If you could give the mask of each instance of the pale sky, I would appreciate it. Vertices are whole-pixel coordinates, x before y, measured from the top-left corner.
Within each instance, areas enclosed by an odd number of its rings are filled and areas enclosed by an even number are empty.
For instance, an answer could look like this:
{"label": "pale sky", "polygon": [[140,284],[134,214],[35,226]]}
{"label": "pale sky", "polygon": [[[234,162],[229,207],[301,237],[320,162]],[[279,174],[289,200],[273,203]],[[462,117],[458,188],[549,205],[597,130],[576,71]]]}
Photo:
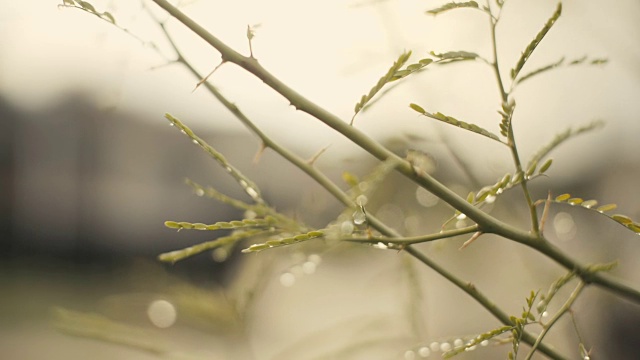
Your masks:
{"label": "pale sky", "polygon": [[[309,1],[291,0],[261,1],[256,0],[232,1],[183,1],[183,10],[237,51],[248,53],[246,26],[259,24],[253,44],[254,54],[264,66],[299,92],[349,122],[356,101],[372,87],[403,50],[413,50],[413,62],[427,56],[428,51],[470,50],[490,58],[488,22],[478,11],[462,10],[433,17],[423,12],[444,2],[397,0],[377,1],[341,0]],[[241,125],[201,88],[192,92],[197,81],[177,65],[149,70],[166,62],[154,50],[92,15],[73,9],[59,9],[56,1],[27,0],[18,2],[5,0],[0,20],[0,93],[23,108],[35,109],[50,105],[69,92],[81,92],[93,98],[101,108],[140,113],[152,123],[163,123],[162,116],[167,111],[202,129],[244,131]],[[640,34],[640,4],[633,0],[610,1],[565,1],[563,14],[531,59],[526,71],[555,61],[564,55],[570,60],[584,55],[610,58],[606,67],[577,67],[557,70],[524,84],[514,95],[518,103],[516,130],[525,156],[568,126],[603,118],[609,123],[605,130],[574,143],[564,156],[572,156],[572,166],[587,167],[595,160],[619,154],[622,159],[638,159],[640,148],[635,138],[640,128],[640,47],[636,44]],[[418,116],[407,105],[414,101],[432,112],[438,111],[498,132],[498,96],[493,76],[487,65],[461,64],[432,70],[406,81],[369,111],[356,118],[356,125],[378,139],[409,132],[434,141],[443,134],[457,142],[455,146],[467,146],[470,137],[462,131]],[[260,125],[275,136],[311,150],[331,144],[340,150],[341,140],[314,119],[293,110],[283,98],[234,65],[224,65],[210,81]],[[555,1],[509,0],[497,33],[504,76],[555,9]],[[159,31],[137,1],[90,1],[97,9],[111,11],[119,24],[142,38],[157,43],[167,57],[172,55]],[[219,62],[219,55],[175,20],[169,27],[184,52],[202,72],[209,72]],[[150,0],[145,2],[162,20],[166,17]],[[478,138],[479,149],[496,150],[491,146]]]}

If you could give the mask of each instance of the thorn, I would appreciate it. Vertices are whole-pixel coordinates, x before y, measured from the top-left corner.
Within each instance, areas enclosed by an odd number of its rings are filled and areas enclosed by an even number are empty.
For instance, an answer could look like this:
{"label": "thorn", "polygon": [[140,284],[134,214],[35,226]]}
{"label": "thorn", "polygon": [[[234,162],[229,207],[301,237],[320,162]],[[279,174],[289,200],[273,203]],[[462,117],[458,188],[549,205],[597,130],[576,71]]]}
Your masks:
{"label": "thorn", "polygon": [[264,152],[268,147],[264,142],[261,142],[261,144],[253,159],[253,163],[256,164],[258,163],[261,157]]}
{"label": "thorn", "polygon": [[551,191],[548,191],[548,196],[545,202],[545,206],[544,206],[542,215],[541,216],[541,220],[539,226],[539,231],[541,235],[542,235],[546,221],[547,220],[550,206],[552,200]]}
{"label": "thorn", "polygon": [[206,76],[198,82],[192,92],[192,93],[195,92],[198,88],[199,87],[209,79],[209,77],[213,75],[215,71],[221,67],[222,65],[226,63],[226,60],[223,59],[220,64],[219,64]]}
{"label": "thorn", "polygon": [[307,164],[309,164],[311,166],[313,166],[316,161],[331,145],[331,144],[321,149],[308,160],[307,159]]}
{"label": "thorn", "polygon": [[480,232],[482,231],[477,231],[479,232],[474,233],[471,238],[463,243],[459,250],[463,250],[467,247],[484,233]]}

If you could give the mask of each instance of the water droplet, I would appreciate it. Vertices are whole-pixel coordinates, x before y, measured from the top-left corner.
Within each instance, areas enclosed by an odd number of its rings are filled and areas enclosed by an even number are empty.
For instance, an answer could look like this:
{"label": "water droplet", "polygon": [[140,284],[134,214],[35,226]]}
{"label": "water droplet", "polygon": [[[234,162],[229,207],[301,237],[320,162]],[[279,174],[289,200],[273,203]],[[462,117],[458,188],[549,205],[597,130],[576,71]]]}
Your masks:
{"label": "water droplet", "polygon": [[149,305],[147,309],[147,315],[152,324],[159,328],[167,328],[173,325],[177,318],[177,312],[173,304],[165,300],[153,300]]}
{"label": "water droplet", "polygon": [[199,141],[195,139],[192,139],[192,143],[198,145],[200,145]]}
{"label": "water droplet", "polygon": [[204,189],[200,188],[197,188],[195,191],[196,196],[200,196],[198,197],[204,196],[205,192]]}
{"label": "water droplet", "polygon": [[485,198],[485,202],[489,204],[491,204],[495,202],[496,198],[497,197],[493,195],[489,195]]}
{"label": "water droplet", "polygon": [[440,344],[437,342],[432,342],[429,346],[432,352],[436,352],[439,351],[440,347]]}
{"label": "water droplet", "polygon": [[357,225],[361,225],[365,223],[366,221],[366,214],[361,210],[356,210],[353,214],[353,223]]}
{"label": "water droplet", "polygon": [[340,227],[340,231],[343,236],[346,235],[351,235],[353,232],[355,228],[353,222],[349,221],[343,221]]}
{"label": "water droplet", "polygon": [[172,127],[176,126],[175,125],[173,122],[169,121],[169,125]]}
{"label": "water droplet", "polygon": [[407,216],[404,220],[404,226],[410,235],[411,234],[419,233],[420,231],[420,226],[421,226],[423,222],[419,217],[415,215]]}
{"label": "water droplet", "polygon": [[308,261],[312,262],[317,265],[318,265],[321,263],[322,259],[320,255],[316,254],[310,254],[308,257]]}
{"label": "water droplet", "polygon": [[293,265],[289,270],[289,272],[293,274],[296,278],[299,278],[303,276],[304,274],[303,269],[301,265]]}
{"label": "water droplet", "polygon": [[404,354],[404,359],[407,360],[414,360],[416,358],[415,353],[413,350],[407,350]]}
{"label": "water droplet", "polygon": [[361,182],[357,184],[360,191],[365,192],[370,188],[369,183],[365,182]]}
{"label": "water droplet", "polygon": [[257,213],[255,211],[251,210],[247,210],[246,212],[245,210],[244,217],[246,219],[255,219],[257,217]]}
{"label": "water droplet", "polygon": [[381,249],[385,250],[389,248],[389,246],[381,242],[379,242],[377,243],[373,245],[371,245],[375,248]]}
{"label": "water droplet", "polygon": [[489,344],[489,340],[484,340],[479,344],[482,346],[487,346]]}
{"label": "water droplet", "polygon": [[245,190],[250,197],[254,198],[258,197],[258,193],[254,188],[250,187],[246,187]]}
{"label": "water droplet", "polygon": [[560,212],[554,217],[553,224],[554,228],[557,238],[562,241],[567,241],[573,239],[577,233],[577,229],[574,221],[571,215],[565,212]]}
{"label": "water droplet", "polygon": [[477,347],[477,345],[475,345],[465,348],[465,351],[472,351],[476,349]]}
{"label": "water droplet", "polygon": [[451,344],[450,344],[447,342],[443,342],[440,346],[440,350],[443,352],[447,352],[451,350],[452,349]]}
{"label": "water droplet", "polygon": [[460,214],[455,218],[458,220],[463,220],[467,218],[466,214],[462,214],[464,213]]}
{"label": "water droplet", "polygon": [[360,206],[363,206],[367,204],[368,200],[367,196],[360,194],[356,199],[356,204]]}
{"label": "water droplet", "polygon": [[418,202],[421,206],[427,207],[431,207],[436,205],[438,203],[439,199],[438,197],[432,194],[428,191],[422,187],[418,187],[416,191],[416,198]]}
{"label": "water droplet", "polygon": [[225,248],[217,248],[213,250],[211,254],[214,261],[220,263],[226,261],[229,255],[229,251]]}
{"label": "water droplet", "polygon": [[308,261],[302,264],[302,270],[304,273],[305,274],[309,275],[315,273],[316,269],[316,263],[309,261]]}
{"label": "water droplet", "polygon": [[457,222],[456,220],[455,227],[458,229],[460,229],[466,226],[466,221],[464,220],[458,220]]}
{"label": "water droplet", "polygon": [[546,311],[545,311],[540,315],[544,318],[545,318],[549,316],[549,313]]}
{"label": "water droplet", "polygon": [[280,279],[279,279],[282,286],[289,287],[293,286],[296,280],[296,276],[289,272],[284,272],[286,273],[281,274]]}
{"label": "water droplet", "polygon": [[453,343],[453,344],[455,348],[459,348],[463,346],[464,345],[464,341],[461,339],[455,339]]}
{"label": "water droplet", "polygon": [[187,134],[185,130],[183,129],[181,129],[181,133],[186,135]]}
{"label": "water droplet", "polygon": [[430,356],[431,352],[429,348],[425,346],[423,346],[418,350],[418,354],[423,358],[426,358]]}

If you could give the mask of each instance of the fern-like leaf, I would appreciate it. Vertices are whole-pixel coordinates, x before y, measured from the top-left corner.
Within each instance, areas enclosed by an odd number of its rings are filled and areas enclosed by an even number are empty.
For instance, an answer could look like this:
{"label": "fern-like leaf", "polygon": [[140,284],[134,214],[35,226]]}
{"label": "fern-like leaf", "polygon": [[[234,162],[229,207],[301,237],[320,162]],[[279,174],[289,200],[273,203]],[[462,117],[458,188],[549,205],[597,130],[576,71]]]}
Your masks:
{"label": "fern-like leaf", "polygon": [[557,147],[569,139],[578,135],[583,134],[601,127],[605,124],[601,121],[596,121],[574,129],[573,128],[569,128],[562,132],[556,135],[549,143],[545,145],[536,152],[529,161],[527,168],[531,167],[531,164],[540,162],[544,158],[552,151]]}
{"label": "fern-like leaf", "polygon": [[285,246],[302,242],[322,237],[325,235],[323,231],[315,230],[306,233],[295,235],[296,236],[279,237],[268,240],[266,242],[254,244],[242,250],[243,253],[259,252],[260,251],[272,248]]}
{"label": "fern-like leaf", "polygon": [[165,116],[170,122],[174,126],[190,138],[193,143],[197,145],[219,163],[240,185],[244,190],[255,202],[260,204],[264,203],[260,190],[257,185],[227,161],[224,155],[219,152],[202,139],[198,137],[195,133],[178,119],[167,113]]}
{"label": "fern-like leaf", "polygon": [[607,214],[618,207],[614,204],[609,204],[598,206],[598,202],[595,200],[587,200],[577,197],[573,197],[569,194],[563,194],[553,198],[551,202],[568,204],[574,206],[578,206],[601,214],[613,220],[636,234],[640,235],[640,222],[636,222],[626,215],[618,214]]}
{"label": "fern-like leaf", "polygon": [[273,233],[269,230],[252,229],[250,230],[235,232],[228,236],[221,237],[212,241],[208,241],[185,248],[160,254],[157,258],[161,261],[173,264],[177,262],[201,253],[221,247],[232,246],[243,240],[253,237],[261,236]]}
{"label": "fern-like leaf", "polygon": [[186,229],[187,230],[202,230],[211,231],[223,229],[237,229],[259,227],[269,227],[275,224],[277,220],[273,217],[269,216],[262,219],[248,219],[226,222],[218,222],[209,225],[201,223],[180,222],[172,221],[167,221],[163,224],[169,228],[180,230]]}
{"label": "fern-like leaf", "polygon": [[461,121],[453,117],[445,115],[439,112],[435,113],[430,113],[425,110],[420,106],[411,102],[410,108],[424,116],[441,121],[478,134],[482,135],[491,139],[502,143],[499,137],[487,130],[476,125]]}
{"label": "fern-like leaf", "polygon": [[465,51],[451,51],[443,53],[436,53],[431,50],[430,54],[438,59],[438,64],[445,64],[455,62],[473,60],[480,58],[480,57],[477,53]]}
{"label": "fern-like leaf", "polygon": [[405,69],[399,70],[394,74],[390,81],[395,81],[417,72],[422,71],[425,67],[434,62],[434,60],[429,58],[420,59],[417,63],[408,65]]}
{"label": "fern-like leaf", "polygon": [[372,100],[375,95],[388,83],[393,79],[394,75],[407,61],[411,55],[411,51],[401,54],[399,57],[389,69],[385,75],[380,78],[374,87],[370,90],[368,94],[363,95],[358,103],[354,106],[354,114],[351,120],[352,125],[355,117],[363,108],[368,102]]}
{"label": "fern-like leaf", "polygon": [[516,65],[511,71],[511,76],[512,80],[515,80],[521,70],[531,55],[547,33],[552,27],[560,16],[562,11],[562,3],[558,3],[556,10],[552,16],[549,19],[541,30],[537,35],[530,43],[522,54],[518,61]]}
{"label": "fern-like leaf", "polygon": [[566,63],[564,58],[562,58],[556,62],[542,67],[532,71],[524,75],[519,77],[515,80],[514,85],[517,85],[533,77],[554,69],[564,66],[572,66],[584,64],[593,65],[602,65],[607,63],[609,59],[603,58],[596,58],[589,60],[586,56],[581,58],[575,59]]}
{"label": "fern-like leaf", "polygon": [[462,8],[470,8],[479,9],[479,4],[475,1],[468,1],[466,2],[462,2],[458,3],[454,2],[448,3],[440,7],[430,10],[426,11],[427,14],[436,15],[446,12],[450,10]]}

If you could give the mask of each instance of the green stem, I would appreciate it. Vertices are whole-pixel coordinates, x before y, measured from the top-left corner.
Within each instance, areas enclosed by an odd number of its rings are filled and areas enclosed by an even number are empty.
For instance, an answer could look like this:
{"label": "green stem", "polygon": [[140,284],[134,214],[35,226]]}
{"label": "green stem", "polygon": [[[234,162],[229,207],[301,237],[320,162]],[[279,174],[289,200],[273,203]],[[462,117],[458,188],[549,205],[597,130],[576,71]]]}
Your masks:
{"label": "green stem", "polygon": [[477,232],[479,228],[478,225],[472,225],[464,228],[444,231],[432,234],[409,237],[383,238],[377,237],[349,237],[342,239],[345,241],[361,243],[368,243],[375,244],[381,242],[387,244],[392,244],[402,246],[410,245],[438,240],[457,236]]}
{"label": "green stem", "polygon": [[554,324],[568,311],[569,311],[572,305],[576,300],[584,288],[586,283],[580,281],[578,285],[571,294],[567,300],[554,316],[548,323],[544,325],[543,330],[539,335],[526,357],[525,360],[530,360],[538,348],[541,346],[543,338],[544,338]]}
{"label": "green stem", "polygon": [[[515,326],[515,324],[511,321],[510,316],[501,310],[495,303],[490,300],[483,294],[471,283],[465,283],[454,277],[449,276],[449,273],[433,262],[413,247],[407,247],[406,251],[417,259],[437,272],[472,297],[503,324],[510,326]],[[544,344],[539,344],[538,349],[552,359],[564,359],[564,357],[548,346]],[[529,345],[535,344],[536,338],[529,333],[523,331],[522,336],[522,340]]]}
{"label": "green stem", "polygon": [[[512,155],[516,168],[516,174],[522,173],[523,177],[521,184],[526,201],[528,206],[531,219],[531,229],[534,234],[539,235],[540,230],[538,223],[537,209],[534,205],[530,192],[527,185],[527,180],[522,168],[520,157],[519,157],[512,125],[511,121],[509,122],[508,137],[508,145],[511,150]],[[507,104],[509,100],[509,93],[506,92],[500,71],[498,60],[496,33],[496,27],[500,17],[499,14],[496,18],[490,17],[491,40],[493,56],[493,60],[491,64],[494,70],[496,79],[500,92],[501,99],[503,104]],[[491,8],[490,1],[487,1],[487,5],[491,13]]]}
{"label": "green stem", "polygon": [[[346,194],[321,172],[285,148],[279,145],[271,139],[240,111],[237,106],[229,101],[210,83],[204,81],[203,85],[229,110],[246,126],[257,135],[258,135],[265,145],[269,147],[302,170],[315,180],[347,207],[354,207],[355,205],[351,198]],[[430,235],[411,238],[404,238],[407,242],[405,249],[408,253],[422,262],[463,290],[494,315],[500,314],[499,320],[504,323],[509,320],[508,316],[489,300],[473,286],[459,279],[453,274],[435,263],[430,259],[413,248],[409,244],[470,233],[478,230],[478,224],[469,227]],[[383,234],[391,238],[384,239],[387,242],[393,242],[402,243],[401,234],[390,228],[374,216],[370,215],[366,218],[370,225]],[[202,75],[183,57],[164,26],[160,26],[179,57],[177,61],[185,66],[196,78],[201,79]],[[544,345],[540,350],[555,360],[563,358]],[[524,341],[533,344],[534,336],[526,334]],[[352,241],[359,241],[356,239],[348,239]],[[473,288],[472,292],[469,287]]]}

